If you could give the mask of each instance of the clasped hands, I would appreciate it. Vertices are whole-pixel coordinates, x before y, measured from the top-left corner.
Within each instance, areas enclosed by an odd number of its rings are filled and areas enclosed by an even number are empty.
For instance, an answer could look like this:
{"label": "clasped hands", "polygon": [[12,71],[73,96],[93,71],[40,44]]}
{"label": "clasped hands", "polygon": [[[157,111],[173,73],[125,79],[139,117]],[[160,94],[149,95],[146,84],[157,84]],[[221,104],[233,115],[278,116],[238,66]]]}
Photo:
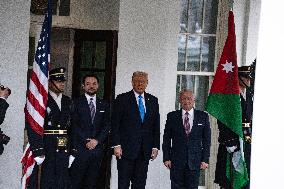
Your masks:
{"label": "clasped hands", "polygon": [[86,148],[88,148],[90,150],[96,149],[94,148],[97,146],[98,142],[96,139],[92,139],[88,138],[87,140],[88,142],[86,144]]}

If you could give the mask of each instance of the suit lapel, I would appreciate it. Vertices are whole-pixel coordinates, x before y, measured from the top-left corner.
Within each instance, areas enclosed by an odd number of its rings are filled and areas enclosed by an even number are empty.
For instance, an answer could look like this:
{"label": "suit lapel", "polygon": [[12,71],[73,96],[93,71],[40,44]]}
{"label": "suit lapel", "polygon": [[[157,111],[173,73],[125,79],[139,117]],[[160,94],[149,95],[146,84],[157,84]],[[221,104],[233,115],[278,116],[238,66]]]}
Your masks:
{"label": "suit lapel", "polygon": [[182,112],[182,109],[181,109],[177,111],[177,118],[176,119],[178,124],[177,124],[179,128],[183,134],[183,135],[186,139],[187,137],[184,127],[183,122]]}
{"label": "suit lapel", "polygon": [[142,123],[142,121],[140,115],[140,114],[136,98],[133,90],[129,92],[130,96],[130,104],[133,109],[133,111],[137,118],[138,117],[139,119],[139,121],[140,119]]}
{"label": "suit lapel", "polygon": [[145,104],[146,111],[144,119],[144,121],[145,123],[148,119],[150,115],[152,109],[151,108],[151,104],[150,99],[148,94],[144,92],[144,96]]}
{"label": "suit lapel", "polygon": [[91,123],[91,114],[87,99],[85,95],[83,97],[82,95],[81,102],[82,103],[80,103],[82,107],[82,109],[83,109],[87,110],[85,111],[89,113],[88,114],[87,116],[89,121],[87,122]]}

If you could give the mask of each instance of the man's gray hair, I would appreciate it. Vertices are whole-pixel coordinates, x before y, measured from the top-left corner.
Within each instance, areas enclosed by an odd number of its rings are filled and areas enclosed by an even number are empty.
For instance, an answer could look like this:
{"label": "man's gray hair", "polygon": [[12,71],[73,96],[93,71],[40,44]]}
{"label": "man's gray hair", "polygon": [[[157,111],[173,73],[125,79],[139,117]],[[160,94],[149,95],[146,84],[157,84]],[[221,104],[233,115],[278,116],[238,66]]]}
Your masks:
{"label": "man's gray hair", "polygon": [[179,93],[180,97],[183,93],[189,92],[192,93],[192,94],[194,98],[194,94],[192,90],[188,89],[184,89],[180,91]]}
{"label": "man's gray hair", "polygon": [[139,77],[137,76],[142,77],[146,78],[147,81],[148,79],[148,73],[141,71],[135,71],[132,76],[132,81],[134,78],[135,77]]}

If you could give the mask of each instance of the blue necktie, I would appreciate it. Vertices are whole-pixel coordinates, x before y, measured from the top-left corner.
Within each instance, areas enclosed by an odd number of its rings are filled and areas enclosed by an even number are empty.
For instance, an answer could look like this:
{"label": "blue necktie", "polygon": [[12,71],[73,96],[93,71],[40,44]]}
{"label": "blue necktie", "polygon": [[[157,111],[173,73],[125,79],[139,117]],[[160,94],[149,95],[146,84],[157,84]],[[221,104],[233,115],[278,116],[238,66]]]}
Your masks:
{"label": "blue necktie", "polygon": [[139,98],[138,103],[140,115],[142,122],[144,121],[145,111],[144,104],[143,106],[142,96],[140,95],[137,97]]}

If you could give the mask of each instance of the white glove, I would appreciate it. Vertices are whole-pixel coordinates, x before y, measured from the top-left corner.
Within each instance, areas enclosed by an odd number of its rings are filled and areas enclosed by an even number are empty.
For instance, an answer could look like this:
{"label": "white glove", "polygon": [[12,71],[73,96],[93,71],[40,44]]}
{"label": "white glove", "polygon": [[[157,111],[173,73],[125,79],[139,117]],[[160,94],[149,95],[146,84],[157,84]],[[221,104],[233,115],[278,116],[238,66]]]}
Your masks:
{"label": "white glove", "polygon": [[226,147],[227,151],[230,153],[234,152],[235,150],[236,148],[237,150],[237,146],[233,146],[231,147]]}
{"label": "white glove", "polygon": [[34,158],[35,162],[36,160],[37,165],[38,165],[42,164],[45,159],[45,155],[44,157],[38,157],[40,156]]}
{"label": "white glove", "polygon": [[69,163],[68,168],[70,168],[72,164],[75,159],[75,157],[71,155],[69,157]]}

